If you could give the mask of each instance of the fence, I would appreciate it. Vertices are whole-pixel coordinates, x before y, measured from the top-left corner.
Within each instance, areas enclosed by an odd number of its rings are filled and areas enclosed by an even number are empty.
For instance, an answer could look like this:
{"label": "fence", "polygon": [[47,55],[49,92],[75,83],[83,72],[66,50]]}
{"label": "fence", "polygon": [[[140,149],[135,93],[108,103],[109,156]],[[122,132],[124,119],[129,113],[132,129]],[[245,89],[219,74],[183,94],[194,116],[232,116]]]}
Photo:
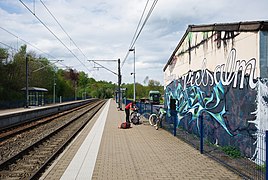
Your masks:
{"label": "fence", "polygon": [[[139,113],[143,115],[145,118],[149,118],[149,115],[157,111],[157,106],[153,106],[152,104],[146,103],[136,102],[136,106],[138,107],[139,111]],[[130,100],[126,100],[125,103],[126,104],[130,103],[131,102]]]}
{"label": "fence", "polygon": [[[5,109],[20,108],[25,107],[26,102],[24,101],[26,100],[17,100],[15,101],[0,101],[0,109]],[[66,102],[78,100],[82,100],[82,98],[63,98],[62,97],[61,102]],[[53,104],[53,99],[50,99],[46,98],[44,103],[45,105],[52,104]],[[57,98],[56,101],[56,103],[60,103],[60,98]]]}
{"label": "fence", "polygon": [[220,146],[216,144],[212,144],[207,137],[207,130],[203,124],[204,121],[203,116],[199,116],[199,134],[195,134],[187,132],[180,124],[177,127],[176,122],[176,114],[173,114],[173,117],[166,116],[162,124],[164,129],[170,132],[175,136],[181,139],[192,146],[200,151],[200,153],[203,153],[224,165],[231,170],[241,175],[245,179],[268,179],[267,175],[266,162],[267,162],[266,157],[268,157],[266,149],[268,148],[265,142],[267,141],[268,135],[267,136],[268,131],[259,130],[254,133],[250,136],[245,134],[240,134],[240,139],[253,140],[251,141],[246,141],[252,144],[251,148],[246,149],[247,153],[236,146]]}
{"label": "fence", "polygon": [[[231,170],[241,175],[245,179],[268,179],[268,168],[266,165],[268,154],[267,156],[268,143],[266,143],[268,136],[268,131],[257,130],[248,134],[239,134],[239,138],[243,141],[251,144],[251,146],[247,146],[246,150],[239,149],[239,146],[235,146],[235,143],[227,146],[221,146],[216,144],[212,144],[209,139],[207,135],[209,133],[207,128],[203,125],[204,119],[203,115],[198,117],[199,121],[199,134],[190,133],[181,125],[177,123],[177,115],[176,111],[170,111],[169,116],[166,115],[162,122],[162,128],[168,131],[200,151],[200,153],[203,153],[224,165]],[[151,113],[156,113],[159,108],[159,105],[155,105],[142,103],[135,103],[139,107],[139,111],[144,117],[148,118]],[[130,103],[127,100],[126,103]]]}
{"label": "fence", "polygon": [[0,109],[4,109],[17,108],[24,107],[25,103],[25,100],[19,100],[15,101],[0,101]]}

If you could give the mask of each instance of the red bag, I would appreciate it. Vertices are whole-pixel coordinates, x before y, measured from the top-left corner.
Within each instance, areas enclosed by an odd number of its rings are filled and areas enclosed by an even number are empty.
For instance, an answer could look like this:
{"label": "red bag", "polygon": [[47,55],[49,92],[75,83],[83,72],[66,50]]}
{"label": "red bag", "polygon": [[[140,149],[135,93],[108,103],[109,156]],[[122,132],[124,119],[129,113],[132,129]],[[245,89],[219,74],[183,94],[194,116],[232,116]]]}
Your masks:
{"label": "red bag", "polygon": [[118,128],[127,129],[131,127],[131,124],[128,122],[124,122],[120,124],[122,125],[118,126],[120,127]]}

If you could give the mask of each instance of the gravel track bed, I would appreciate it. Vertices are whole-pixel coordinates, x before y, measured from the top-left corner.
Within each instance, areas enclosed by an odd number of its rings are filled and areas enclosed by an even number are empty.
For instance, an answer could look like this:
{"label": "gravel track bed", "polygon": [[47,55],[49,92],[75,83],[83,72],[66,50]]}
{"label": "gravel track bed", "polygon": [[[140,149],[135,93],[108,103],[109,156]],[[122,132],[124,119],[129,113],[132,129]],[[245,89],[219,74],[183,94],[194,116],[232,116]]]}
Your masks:
{"label": "gravel track bed", "polygon": [[[12,137],[0,143],[0,163],[2,163],[11,157],[17,154],[26,148],[41,140],[43,138],[52,133],[57,129],[61,128],[68,123],[74,119],[79,118],[59,132],[55,133],[55,135],[39,145],[35,147],[25,155],[23,157],[16,160],[16,163],[9,165],[3,169],[0,169],[0,179],[28,179],[32,174],[31,172],[37,171],[54,153],[58,151],[61,147],[79,128],[85,124],[88,120],[98,110],[91,110],[82,116],[78,117],[85,112],[90,107],[85,107],[83,108],[49,122],[41,125],[35,128]],[[99,107],[94,109],[99,109],[102,105],[97,105]]]}

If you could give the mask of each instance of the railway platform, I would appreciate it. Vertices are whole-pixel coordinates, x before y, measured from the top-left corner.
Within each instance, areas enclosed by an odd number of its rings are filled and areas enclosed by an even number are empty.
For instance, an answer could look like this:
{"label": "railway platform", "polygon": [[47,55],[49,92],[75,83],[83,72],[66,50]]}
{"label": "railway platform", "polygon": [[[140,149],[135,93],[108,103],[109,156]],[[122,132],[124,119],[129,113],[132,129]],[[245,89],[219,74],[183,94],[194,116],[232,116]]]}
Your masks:
{"label": "railway platform", "polygon": [[92,101],[97,100],[95,99],[89,99],[85,100],[80,100],[67,102],[55,104],[52,104],[44,106],[38,106],[26,108],[20,108],[10,109],[0,110],[0,130],[14,126],[14,125],[29,121],[54,114],[60,113],[67,110],[80,106]]}
{"label": "railway platform", "polygon": [[81,133],[77,137],[44,173],[40,179],[48,180],[61,179],[63,180],[104,179],[110,180],[115,179],[120,179],[124,180],[129,179],[184,179],[242,179],[241,177],[200,152],[163,129],[156,130],[145,121],[140,125],[134,125],[129,129],[119,129],[118,125],[126,120],[124,111],[118,111],[117,106],[114,100],[110,99],[101,110],[94,117]]}

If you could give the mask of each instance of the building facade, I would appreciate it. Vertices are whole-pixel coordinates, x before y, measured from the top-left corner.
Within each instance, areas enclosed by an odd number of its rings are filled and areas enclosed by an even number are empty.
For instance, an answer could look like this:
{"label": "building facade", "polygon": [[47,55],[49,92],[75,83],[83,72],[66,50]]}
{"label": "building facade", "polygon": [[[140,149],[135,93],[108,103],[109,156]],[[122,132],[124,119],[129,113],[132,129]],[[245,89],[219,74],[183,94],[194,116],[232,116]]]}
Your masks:
{"label": "building facade", "polygon": [[199,121],[198,117],[203,113],[206,139],[214,144],[222,146],[235,146],[239,148],[243,155],[255,159],[258,155],[256,148],[258,139],[253,135],[260,130],[268,130],[268,21],[255,21],[253,22],[245,22],[222,24],[200,25],[190,25],[176,48],[172,54],[164,68],[165,106],[170,111],[174,106],[177,117],[177,125],[182,127],[190,133],[199,134]]}

